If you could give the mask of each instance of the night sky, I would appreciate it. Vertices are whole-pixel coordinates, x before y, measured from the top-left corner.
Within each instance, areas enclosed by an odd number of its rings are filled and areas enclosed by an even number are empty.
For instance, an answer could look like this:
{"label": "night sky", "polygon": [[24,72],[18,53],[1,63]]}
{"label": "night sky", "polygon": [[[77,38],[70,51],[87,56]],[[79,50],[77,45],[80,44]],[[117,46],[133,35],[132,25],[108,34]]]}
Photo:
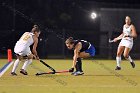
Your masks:
{"label": "night sky", "polygon": [[[62,41],[65,41],[59,38],[67,38],[68,36],[72,36],[77,39],[85,39],[93,43],[97,48],[97,54],[99,54],[100,46],[100,40],[101,32],[100,27],[101,19],[100,14],[101,16],[101,8],[112,8],[133,9],[140,9],[140,1],[138,0],[0,0],[0,22],[1,20],[0,27],[0,33],[1,31],[0,40],[0,48],[1,46],[0,52],[5,53],[6,49],[10,48],[14,49],[13,48],[16,42],[22,34],[26,31],[30,31],[33,25],[36,24],[40,26],[42,32],[40,38],[44,40],[39,44],[43,44],[40,46],[44,46],[44,48],[50,48],[49,50],[52,50],[51,47],[56,46],[50,42],[58,40],[60,49],[63,47],[64,48]],[[51,53],[58,54],[63,52],[61,50],[53,49],[54,51],[43,52],[41,55],[44,53],[45,55]],[[98,15],[98,17],[94,20],[93,21],[90,17],[91,12],[95,11]],[[41,48],[43,47],[39,47],[39,49]],[[66,54],[68,53],[64,53],[62,54]]]}

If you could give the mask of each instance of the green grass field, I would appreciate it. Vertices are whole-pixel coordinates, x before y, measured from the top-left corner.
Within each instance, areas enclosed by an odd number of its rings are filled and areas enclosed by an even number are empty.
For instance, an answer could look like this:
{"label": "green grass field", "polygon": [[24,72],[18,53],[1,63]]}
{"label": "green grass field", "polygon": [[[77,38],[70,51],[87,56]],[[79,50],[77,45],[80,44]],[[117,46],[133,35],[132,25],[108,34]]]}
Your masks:
{"label": "green grass field", "polygon": [[[28,67],[28,71],[29,75],[27,76],[23,76],[23,75],[19,73],[20,68],[23,64],[24,63],[20,63],[20,65],[17,71],[18,76],[12,76],[10,75],[11,67],[0,79],[0,93],[140,93],[140,63],[137,59],[136,64],[136,68],[132,68],[129,62],[125,61],[123,61],[121,65],[123,70],[119,71],[115,71],[114,69],[116,65],[115,60],[83,60],[83,69],[85,74],[82,76],[74,76],[70,75],[70,73],[57,74],[53,75],[49,75],[35,76],[35,74],[41,70],[46,71],[51,71],[39,62],[34,60],[32,64]],[[46,62],[57,70],[59,71],[62,70],[66,70],[70,68],[72,63],[71,64],[71,60],[45,60]],[[7,63],[6,60],[0,60],[0,67]]]}

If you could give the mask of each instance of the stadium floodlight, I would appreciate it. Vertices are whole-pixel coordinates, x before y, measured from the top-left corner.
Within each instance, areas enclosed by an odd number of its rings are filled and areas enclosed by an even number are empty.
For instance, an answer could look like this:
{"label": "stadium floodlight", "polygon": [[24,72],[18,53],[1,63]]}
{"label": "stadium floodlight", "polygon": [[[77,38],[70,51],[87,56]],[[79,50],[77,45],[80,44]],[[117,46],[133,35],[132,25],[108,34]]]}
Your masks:
{"label": "stadium floodlight", "polygon": [[91,18],[94,19],[97,17],[97,14],[94,12],[91,13]]}

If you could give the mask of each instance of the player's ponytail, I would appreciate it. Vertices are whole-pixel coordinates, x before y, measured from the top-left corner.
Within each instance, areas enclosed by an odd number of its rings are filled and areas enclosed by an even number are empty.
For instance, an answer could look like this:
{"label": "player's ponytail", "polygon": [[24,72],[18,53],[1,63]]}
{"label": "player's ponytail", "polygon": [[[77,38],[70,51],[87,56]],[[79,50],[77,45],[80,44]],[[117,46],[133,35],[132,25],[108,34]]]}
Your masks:
{"label": "player's ponytail", "polygon": [[38,26],[39,25],[34,25],[31,31],[32,33],[39,32],[40,32],[40,30]]}
{"label": "player's ponytail", "polygon": [[68,44],[73,44],[74,42],[74,41],[73,37],[68,37],[70,38],[66,39],[65,43]]}

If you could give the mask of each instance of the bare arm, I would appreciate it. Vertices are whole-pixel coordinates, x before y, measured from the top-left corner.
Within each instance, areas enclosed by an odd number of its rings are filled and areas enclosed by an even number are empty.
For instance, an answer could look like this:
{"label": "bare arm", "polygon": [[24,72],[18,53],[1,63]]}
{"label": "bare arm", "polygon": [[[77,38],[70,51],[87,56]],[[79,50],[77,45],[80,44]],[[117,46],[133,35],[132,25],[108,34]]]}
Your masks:
{"label": "bare arm", "polygon": [[122,39],[124,34],[122,33],[121,35],[117,37],[118,40]]}
{"label": "bare arm", "polygon": [[38,43],[38,38],[34,36],[34,38],[33,36],[34,42],[32,51],[34,55],[38,60],[39,58],[38,54],[36,50]]}
{"label": "bare arm", "polygon": [[122,39],[124,34],[122,32],[122,34],[115,38],[114,37],[114,42],[116,42],[121,39]]}
{"label": "bare arm", "polygon": [[74,68],[76,64],[77,59],[79,55],[80,49],[82,48],[82,44],[79,42],[76,46],[74,51],[73,62],[72,68]]}
{"label": "bare arm", "polygon": [[137,37],[137,35],[136,30],[134,25],[132,25],[132,32],[131,36],[135,38]]}

